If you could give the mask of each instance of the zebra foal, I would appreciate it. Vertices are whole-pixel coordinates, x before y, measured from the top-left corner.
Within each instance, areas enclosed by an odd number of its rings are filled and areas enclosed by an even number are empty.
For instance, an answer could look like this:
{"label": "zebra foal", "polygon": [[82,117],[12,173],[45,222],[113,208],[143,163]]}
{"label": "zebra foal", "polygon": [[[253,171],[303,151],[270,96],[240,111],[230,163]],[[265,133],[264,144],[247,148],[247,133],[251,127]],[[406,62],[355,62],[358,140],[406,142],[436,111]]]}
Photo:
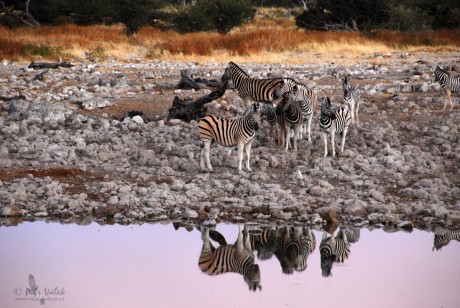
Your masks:
{"label": "zebra foal", "polygon": [[346,105],[349,109],[351,114],[351,123],[356,125],[359,126],[359,120],[358,116],[359,106],[360,93],[359,92],[358,87],[352,88],[350,84],[348,76],[345,76],[342,80],[343,94],[342,103]]}
{"label": "zebra foal", "polygon": [[335,155],[335,134],[340,132],[342,136],[340,149],[341,153],[344,151],[344,148],[346,136],[351,119],[350,112],[349,114],[348,108],[338,107],[332,107],[331,101],[329,97],[321,97],[321,107],[320,130],[323,136],[324,146],[324,157],[327,157],[328,152],[327,147],[327,135],[329,134],[331,138],[332,154],[333,158]]}
{"label": "zebra foal", "polygon": [[447,101],[449,101],[451,112],[453,109],[453,105],[451,96],[451,92],[460,92],[460,75],[455,76],[451,76],[450,73],[445,70],[442,69],[438,66],[437,65],[434,73],[435,77],[435,81],[439,82],[441,89],[444,89],[445,95],[444,105],[443,109],[444,111],[447,105]]}
{"label": "zebra foal", "polygon": [[283,78],[270,78],[262,79],[250,77],[246,72],[233,62],[229,62],[228,66],[225,70],[222,79],[223,82],[232,79],[234,86],[237,90],[240,97],[248,104],[250,100],[257,102],[271,102],[281,97],[282,94],[281,89],[283,85]]}
{"label": "zebra foal", "polygon": [[299,102],[293,100],[291,96],[291,92],[287,92],[283,94],[283,98],[276,108],[276,116],[278,124],[281,128],[283,132],[283,145],[285,145],[285,150],[287,151],[290,145],[291,129],[293,130],[294,144],[294,149],[297,150],[297,141],[301,127],[302,123],[302,113],[301,108]]}
{"label": "zebra foal", "polygon": [[200,120],[198,125],[201,138],[203,142],[200,159],[200,166],[203,171],[206,171],[205,162],[205,158],[208,170],[213,171],[210,161],[210,150],[212,142],[214,141],[221,145],[226,147],[237,146],[239,159],[238,170],[240,172],[242,171],[243,151],[246,151],[247,161],[246,166],[247,170],[252,171],[249,164],[250,156],[250,152],[255,133],[259,129],[261,118],[261,108],[260,104],[256,102],[249,107],[245,112],[243,116],[232,118],[223,118],[215,115],[207,116]]}

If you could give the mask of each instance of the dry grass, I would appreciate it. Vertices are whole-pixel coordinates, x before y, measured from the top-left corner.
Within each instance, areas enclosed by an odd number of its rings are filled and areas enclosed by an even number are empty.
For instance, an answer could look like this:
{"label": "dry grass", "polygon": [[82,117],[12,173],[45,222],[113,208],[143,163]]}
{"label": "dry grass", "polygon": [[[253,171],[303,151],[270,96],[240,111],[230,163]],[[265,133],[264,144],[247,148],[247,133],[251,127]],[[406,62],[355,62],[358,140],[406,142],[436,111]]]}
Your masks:
{"label": "dry grass", "polygon": [[131,37],[125,36],[123,26],[91,26],[87,27],[70,25],[56,27],[26,28],[11,30],[0,26],[0,58],[14,61],[53,60],[60,58],[67,60],[95,57],[103,58],[112,57],[120,61],[135,59],[156,59],[194,61],[200,61],[212,58],[218,61],[236,60],[258,62],[281,62],[298,63],[313,62],[317,59],[325,60],[344,61],[376,52],[407,51],[422,49],[447,51],[457,49],[460,45],[460,30],[427,31],[415,33],[402,33],[390,31],[383,31],[368,33],[344,32],[321,32],[296,30],[292,19],[274,20],[258,17],[255,22],[239,28],[224,36],[216,33],[203,33],[179,34],[173,31],[163,31],[147,26]]}

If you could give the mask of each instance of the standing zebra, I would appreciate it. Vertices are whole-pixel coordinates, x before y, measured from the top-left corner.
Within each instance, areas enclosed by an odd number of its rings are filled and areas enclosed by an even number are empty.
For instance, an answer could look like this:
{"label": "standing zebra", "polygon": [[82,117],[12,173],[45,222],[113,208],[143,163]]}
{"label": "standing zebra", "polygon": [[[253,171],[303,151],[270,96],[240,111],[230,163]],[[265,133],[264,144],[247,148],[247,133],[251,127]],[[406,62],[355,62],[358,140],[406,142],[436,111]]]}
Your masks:
{"label": "standing zebra", "polygon": [[334,262],[344,262],[349,257],[350,253],[350,244],[347,238],[346,233],[342,231],[340,237],[335,237],[333,233],[329,238],[326,232],[324,232],[320,246],[321,265],[322,273],[323,277],[327,277],[331,275],[332,266]]}
{"label": "standing zebra", "polygon": [[328,153],[327,146],[327,134],[330,134],[331,138],[332,152],[332,156],[335,156],[335,133],[341,133],[342,135],[340,151],[343,152],[344,150],[345,141],[347,132],[351,118],[350,114],[347,108],[339,107],[333,107],[329,97],[321,97],[321,107],[320,130],[323,135],[324,147],[324,157],[326,157]]}
{"label": "standing zebra", "polygon": [[301,127],[302,121],[302,113],[301,108],[299,102],[293,100],[291,92],[284,93],[281,101],[275,109],[277,121],[283,132],[283,145],[285,145],[285,150],[287,151],[290,145],[291,129],[293,129],[294,133],[293,135],[294,139],[294,149],[297,150],[297,141]]}
{"label": "standing zebra", "polygon": [[280,92],[284,93],[287,92],[292,92],[292,98],[300,103],[301,110],[303,118],[300,133],[299,138],[303,138],[303,134],[307,134],[308,142],[311,143],[311,122],[312,122],[314,106],[316,105],[317,101],[317,97],[313,90],[301,83],[297,83],[294,79],[287,77],[283,79],[284,85]]}
{"label": "standing zebra", "polygon": [[282,92],[279,92],[283,85],[283,78],[272,78],[262,79],[250,77],[246,72],[233,62],[229,62],[228,66],[225,71],[222,77],[222,82],[232,79],[234,86],[238,91],[239,96],[248,104],[250,100],[257,102],[270,102],[281,97]]}
{"label": "standing zebra", "polygon": [[210,151],[211,143],[214,141],[220,145],[228,147],[238,145],[238,150],[239,162],[238,169],[240,173],[242,171],[243,149],[246,152],[247,160],[246,168],[250,171],[252,171],[249,164],[251,144],[260,125],[261,113],[261,107],[259,103],[255,103],[246,110],[243,116],[228,119],[213,115],[204,117],[199,123],[199,132],[203,142],[203,146],[201,151],[200,166],[203,171],[205,170],[204,156],[206,156],[206,160],[207,166],[210,171],[213,171],[210,161]]}
{"label": "standing zebra", "polygon": [[434,73],[435,77],[435,81],[438,81],[441,87],[444,91],[446,96],[444,101],[444,105],[443,110],[446,108],[447,102],[448,100],[450,104],[450,109],[452,112],[453,107],[451,95],[451,92],[460,92],[460,75],[458,75],[454,77],[450,76],[450,73],[442,69],[438,66],[437,65]]}
{"label": "standing zebra", "polygon": [[209,228],[205,227],[201,227],[201,229],[203,244],[198,263],[200,269],[204,272],[210,275],[216,275],[229,272],[232,272],[241,274],[248,285],[250,290],[255,291],[257,289],[262,290],[260,283],[260,271],[259,266],[255,264],[254,255],[251,250],[248,231],[246,225],[242,231],[240,226],[237,240],[234,245],[221,245],[216,249],[211,243],[209,235]]}
{"label": "standing zebra", "polygon": [[460,241],[460,231],[456,230],[449,230],[441,234],[435,234],[434,237],[434,245],[432,249],[434,251],[435,249],[438,250],[445,246],[453,239],[459,241]]}
{"label": "standing zebra", "polygon": [[349,79],[346,75],[343,79],[342,77],[343,96],[342,103],[346,105],[349,109],[351,113],[351,123],[356,125],[359,126],[359,120],[358,116],[359,106],[360,92],[359,94],[358,86],[354,88],[352,88],[349,82]]}
{"label": "standing zebra", "polygon": [[277,124],[276,107],[275,107],[271,104],[262,103],[261,111],[261,115],[266,117],[267,121],[269,122],[270,128],[269,138],[271,139],[273,136],[273,128],[275,131],[276,135],[276,139],[280,144],[278,129]]}

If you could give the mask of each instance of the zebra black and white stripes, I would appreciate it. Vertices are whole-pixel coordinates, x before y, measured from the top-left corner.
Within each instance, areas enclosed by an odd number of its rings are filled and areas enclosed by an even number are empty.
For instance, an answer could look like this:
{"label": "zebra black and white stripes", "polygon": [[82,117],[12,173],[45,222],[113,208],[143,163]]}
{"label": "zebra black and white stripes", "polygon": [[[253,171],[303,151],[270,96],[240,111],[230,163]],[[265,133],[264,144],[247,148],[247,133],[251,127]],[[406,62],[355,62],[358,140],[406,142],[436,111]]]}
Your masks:
{"label": "zebra black and white stripes", "polygon": [[352,88],[348,76],[346,76],[342,78],[343,95],[342,102],[342,103],[346,105],[349,109],[351,114],[351,123],[356,125],[359,126],[359,119],[358,115],[360,99],[360,95],[359,91],[357,87]]}
{"label": "zebra black and white stripes", "polygon": [[443,233],[434,235],[434,245],[432,249],[434,251],[435,249],[438,250],[447,245],[452,239],[458,241],[460,241],[460,231],[458,230],[448,230]]}
{"label": "zebra black and white stripes", "polygon": [[222,77],[223,82],[227,80],[232,79],[234,86],[238,91],[239,96],[248,104],[249,101],[262,102],[270,102],[280,98],[282,94],[281,89],[283,85],[283,78],[270,78],[262,79],[250,77],[246,72],[233,62],[229,62],[228,66],[225,71]]}
{"label": "zebra black and white stripes", "polygon": [[276,107],[271,104],[263,103],[261,103],[261,115],[266,117],[267,120],[270,126],[270,131],[269,135],[270,141],[272,137],[273,139],[273,130],[275,130],[276,135],[276,139],[279,143],[279,137],[277,125]]}
{"label": "zebra black and white stripes", "polygon": [[301,109],[303,118],[301,128],[299,138],[303,138],[303,134],[307,134],[308,142],[311,143],[311,126],[313,115],[314,107],[317,102],[317,97],[313,90],[301,83],[296,82],[294,79],[287,77],[283,79],[283,87],[281,91],[283,94],[287,92],[291,92],[293,100],[299,102]]}
{"label": "zebra black and white stripes", "polygon": [[329,134],[331,138],[332,156],[335,156],[335,134],[340,132],[342,136],[340,149],[341,153],[344,151],[344,148],[347,131],[351,120],[350,114],[347,108],[339,107],[333,107],[329,97],[321,97],[321,107],[320,130],[323,136],[324,146],[324,157],[326,157],[328,153],[327,146],[327,135]]}
{"label": "zebra black and white stripes", "polygon": [[254,291],[262,289],[261,285],[260,272],[259,266],[255,262],[254,254],[252,252],[251,245],[249,239],[249,235],[246,227],[242,230],[240,226],[237,240],[234,245],[221,245],[216,249],[211,243],[209,235],[209,229],[206,227],[201,227],[202,238],[203,244],[198,263],[200,269],[204,272],[210,275],[216,275],[228,272],[232,272],[241,274],[248,285],[250,290]]}
{"label": "zebra black and white stripes", "polygon": [[256,102],[247,109],[243,116],[228,119],[213,115],[204,117],[199,123],[199,132],[203,143],[203,147],[201,151],[200,166],[203,171],[206,169],[204,160],[206,156],[206,163],[209,171],[213,171],[210,161],[210,151],[211,143],[214,141],[223,146],[228,147],[237,145],[238,149],[238,155],[239,159],[238,170],[242,172],[242,163],[244,154],[243,150],[246,152],[247,160],[246,168],[250,171],[252,171],[249,163],[251,146],[256,132],[260,126],[261,112],[261,108],[260,104]]}
{"label": "zebra black and white stripes", "polygon": [[453,108],[452,100],[451,96],[451,92],[460,92],[460,75],[456,76],[451,76],[450,73],[442,69],[438,66],[437,65],[434,73],[435,77],[435,81],[438,81],[442,89],[444,89],[445,95],[444,105],[443,109],[445,109],[447,105],[447,101],[449,101],[451,111]]}
{"label": "zebra black and white stripes", "polygon": [[287,92],[283,94],[283,98],[281,102],[277,106],[275,111],[278,124],[281,128],[283,132],[283,145],[285,145],[285,150],[287,151],[290,145],[291,129],[294,131],[293,138],[294,136],[294,149],[297,149],[297,141],[301,127],[302,121],[302,113],[301,108],[299,102],[293,100],[291,96],[291,92]]}
{"label": "zebra black and white stripes", "polygon": [[326,232],[324,232],[320,246],[321,265],[322,273],[323,277],[330,277],[332,268],[334,262],[344,262],[349,257],[350,253],[350,244],[347,238],[346,233],[341,232],[340,236],[335,237],[333,233],[329,238]]}

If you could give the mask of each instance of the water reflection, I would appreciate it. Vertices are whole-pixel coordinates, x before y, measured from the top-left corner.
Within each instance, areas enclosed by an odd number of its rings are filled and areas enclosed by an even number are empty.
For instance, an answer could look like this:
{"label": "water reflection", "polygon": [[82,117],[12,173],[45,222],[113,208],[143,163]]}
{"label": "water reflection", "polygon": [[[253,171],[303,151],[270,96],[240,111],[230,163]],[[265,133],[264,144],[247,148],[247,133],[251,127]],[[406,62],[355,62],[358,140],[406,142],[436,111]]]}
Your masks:
{"label": "water reflection", "polygon": [[307,258],[314,250],[316,246],[316,239],[314,235],[308,227],[296,226],[294,227],[288,226],[276,228],[275,235],[276,248],[274,253],[279,261],[284,274],[293,274],[294,270],[299,272],[304,271],[307,267]]}
{"label": "water reflection", "polygon": [[[242,241],[243,247],[248,253],[248,237],[252,254],[251,262],[258,265],[260,276],[259,285],[263,287],[263,292],[255,287],[256,292],[248,291],[248,284],[244,280],[244,274],[230,273],[212,276],[202,272],[198,264],[204,243],[200,226],[179,222],[180,231],[174,231],[170,224],[116,225],[101,225],[93,223],[83,227],[79,225],[38,222],[25,222],[16,227],[0,227],[0,248],[3,264],[0,268],[0,307],[42,307],[32,290],[43,294],[46,307],[193,307],[206,306],[210,303],[217,307],[304,307],[306,302],[313,307],[343,306],[348,307],[457,307],[460,300],[460,267],[456,266],[460,253],[460,244],[451,233],[449,245],[436,253],[432,252],[434,233],[417,229],[407,232],[371,227],[353,231],[352,227],[340,226],[335,229],[303,226],[262,226],[249,223],[243,225],[219,224],[209,230],[209,240],[216,250],[225,245],[238,246],[238,236]],[[348,241],[351,253],[343,263],[333,261],[331,269],[333,277],[322,277],[320,243],[325,230],[326,236]],[[30,273],[35,277],[33,282],[27,281]],[[54,288],[63,289],[59,295]]]}
{"label": "water reflection", "polygon": [[213,233],[214,239],[216,239],[220,246],[216,249],[212,244],[210,240],[210,230],[206,227],[201,226],[201,233],[203,244],[198,263],[200,269],[204,272],[210,275],[215,275],[230,272],[238,273],[243,275],[244,280],[248,285],[250,290],[254,291],[263,289],[260,283],[260,271],[259,266],[255,263],[250,241],[248,230],[246,224],[242,230],[239,225],[238,237],[235,245],[228,245],[224,237],[219,233],[215,231]]}
{"label": "water reflection", "polygon": [[332,275],[332,268],[334,263],[342,263],[346,261],[349,257],[351,253],[351,243],[355,243],[359,240],[360,236],[359,230],[353,227],[341,227],[338,232],[336,237],[333,230],[330,237],[326,231],[323,232],[322,242],[321,240],[320,246],[321,268],[323,277],[328,277]]}
{"label": "water reflection", "polygon": [[436,233],[435,232],[434,239],[434,245],[432,249],[434,251],[435,249],[440,251],[442,247],[447,246],[452,239],[458,241],[460,241],[460,231],[456,230],[446,230],[448,231],[444,231]]}

